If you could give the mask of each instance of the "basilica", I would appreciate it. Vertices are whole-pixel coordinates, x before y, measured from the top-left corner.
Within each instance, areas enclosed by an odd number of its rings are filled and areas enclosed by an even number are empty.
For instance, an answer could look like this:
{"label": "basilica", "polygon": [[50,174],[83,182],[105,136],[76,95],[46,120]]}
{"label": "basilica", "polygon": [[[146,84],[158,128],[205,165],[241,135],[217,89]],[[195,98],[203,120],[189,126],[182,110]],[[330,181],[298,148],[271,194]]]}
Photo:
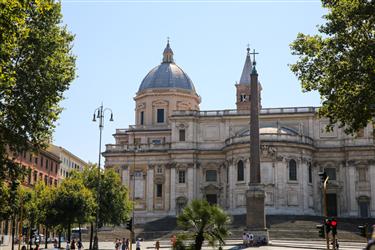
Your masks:
{"label": "basilica", "polygon": [[[250,99],[250,76],[252,62],[248,48],[240,81],[235,85],[236,101],[236,110],[201,111],[199,106],[201,99],[188,75],[174,61],[174,54],[168,42],[164,50],[162,61],[159,65],[149,71],[141,83],[135,97],[135,124],[123,129],[115,129],[115,144],[108,144],[104,153],[106,168],[114,168],[119,174],[124,185],[128,187],[130,197],[135,203],[135,223],[142,223],[167,216],[177,216],[188,202],[194,199],[205,199],[211,203],[217,204],[231,214],[246,214],[246,192],[250,178],[250,150],[251,136],[249,127]],[[372,123],[352,136],[345,134],[343,129],[336,126],[330,131],[325,130],[329,120],[317,117],[317,107],[285,107],[283,108],[260,108],[260,138],[261,180],[265,190],[266,214],[322,215],[322,185],[318,172],[325,171],[329,177],[327,196],[327,208],[330,216],[349,217],[375,217],[375,149]]]}

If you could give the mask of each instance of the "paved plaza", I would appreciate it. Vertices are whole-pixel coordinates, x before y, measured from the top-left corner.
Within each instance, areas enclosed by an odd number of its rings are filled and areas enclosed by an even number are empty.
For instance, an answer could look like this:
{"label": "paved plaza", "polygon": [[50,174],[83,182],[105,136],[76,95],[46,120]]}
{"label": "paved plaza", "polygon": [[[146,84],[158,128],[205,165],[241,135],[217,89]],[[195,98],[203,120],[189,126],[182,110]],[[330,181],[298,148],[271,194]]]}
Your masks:
{"label": "paved plaza", "polygon": [[[268,246],[241,248],[241,240],[229,240],[225,242],[228,244],[222,248],[225,250],[232,249],[230,250],[249,249],[275,250],[282,249],[325,249],[325,241],[315,241],[281,240],[272,240]],[[352,250],[356,249],[358,250],[363,249],[366,245],[365,243],[351,242],[340,242],[340,250]],[[141,243],[141,250],[155,249],[155,241],[145,241]],[[100,242],[99,246],[101,250],[114,250],[114,242]],[[160,241],[161,249],[171,249],[170,242],[168,241]],[[12,248],[9,246],[0,246],[0,250],[9,250]],[[214,249],[206,245],[202,249]],[[84,246],[88,247],[89,243],[84,241]],[[19,246],[15,246],[15,250],[17,250]],[[53,249],[51,244],[49,249]],[[135,246],[133,243],[133,249],[135,250]],[[62,245],[65,246],[65,244]]]}

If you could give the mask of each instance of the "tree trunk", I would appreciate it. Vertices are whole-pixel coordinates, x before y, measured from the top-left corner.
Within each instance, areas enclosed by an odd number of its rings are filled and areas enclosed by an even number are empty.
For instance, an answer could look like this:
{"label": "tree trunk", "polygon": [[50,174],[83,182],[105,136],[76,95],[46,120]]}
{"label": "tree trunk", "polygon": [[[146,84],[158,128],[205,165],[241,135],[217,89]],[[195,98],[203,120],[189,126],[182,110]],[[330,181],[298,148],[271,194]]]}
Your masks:
{"label": "tree trunk", "polygon": [[45,235],[45,248],[48,249],[48,226],[46,226]]}
{"label": "tree trunk", "polygon": [[30,250],[32,250],[32,238],[33,234],[32,236],[32,230],[34,223],[30,223],[29,230],[29,239],[28,237],[29,241],[29,244]]}
{"label": "tree trunk", "polygon": [[197,235],[195,239],[195,250],[201,250],[204,239],[203,235],[203,231],[200,231]]}
{"label": "tree trunk", "polygon": [[70,240],[71,234],[71,223],[69,223],[68,226],[68,240],[70,243],[71,238]]}
{"label": "tree trunk", "polygon": [[12,236],[11,241],[11,245],[12,243],[11,249],[14,250],[14,245],[15,241],[14,243],[15,228],[15,219],[13,215],[12,218],[12,226],[11,235],[12,233],[11,238]]}
{"label": "tree trunk", "polygon": [[81,233],[81,223],[77,224],[79,225],[79,241],[82,242]]}
{"label": "tree trunk", "polygon": [[93,234],[93,222],[91,222],[90,225],[90,237],[89,250],[92,250]]}
{"label": "tree trunk", "polygon": [[61,246],[61,234],[62,236],[61,231],[59,231],[58,234],[58,247],[60,250]]}

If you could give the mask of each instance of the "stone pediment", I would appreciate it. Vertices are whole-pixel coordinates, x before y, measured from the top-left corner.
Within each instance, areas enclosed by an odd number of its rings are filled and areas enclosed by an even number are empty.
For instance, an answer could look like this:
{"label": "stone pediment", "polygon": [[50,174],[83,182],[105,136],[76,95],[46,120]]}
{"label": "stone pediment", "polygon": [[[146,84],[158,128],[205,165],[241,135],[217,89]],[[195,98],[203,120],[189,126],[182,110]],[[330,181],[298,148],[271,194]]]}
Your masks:
{"label": "stone pediment", "polygon": [[206,185],[206,186],[202,188],[205,192],[210,191],[218,191],[222,189],[222,188],[216,185],[212,184],[210,184]]}

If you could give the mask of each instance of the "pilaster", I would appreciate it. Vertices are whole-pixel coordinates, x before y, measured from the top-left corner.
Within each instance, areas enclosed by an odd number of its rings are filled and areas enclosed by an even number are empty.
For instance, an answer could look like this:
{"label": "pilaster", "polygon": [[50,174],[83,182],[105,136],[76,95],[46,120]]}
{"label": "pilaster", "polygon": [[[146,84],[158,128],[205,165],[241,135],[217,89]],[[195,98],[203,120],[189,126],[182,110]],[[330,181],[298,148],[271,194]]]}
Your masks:
{"label": "pilaster", "polygon": [[148,212],[152,212],[154,208],[153,206],[154,194],[154,189],[153,191],[154,185],[152,185],[154,178],[154,168],[153,166],[149,166],[147,172],[147,186],[146,184],[147,192],[147,203],[146,201],[147,210]]}
{"label": "pilaster", "polygon": [[176,199],[176,169],[173,165],[170,169],[170,203],[170,211],[174,212],[175,211]]}

